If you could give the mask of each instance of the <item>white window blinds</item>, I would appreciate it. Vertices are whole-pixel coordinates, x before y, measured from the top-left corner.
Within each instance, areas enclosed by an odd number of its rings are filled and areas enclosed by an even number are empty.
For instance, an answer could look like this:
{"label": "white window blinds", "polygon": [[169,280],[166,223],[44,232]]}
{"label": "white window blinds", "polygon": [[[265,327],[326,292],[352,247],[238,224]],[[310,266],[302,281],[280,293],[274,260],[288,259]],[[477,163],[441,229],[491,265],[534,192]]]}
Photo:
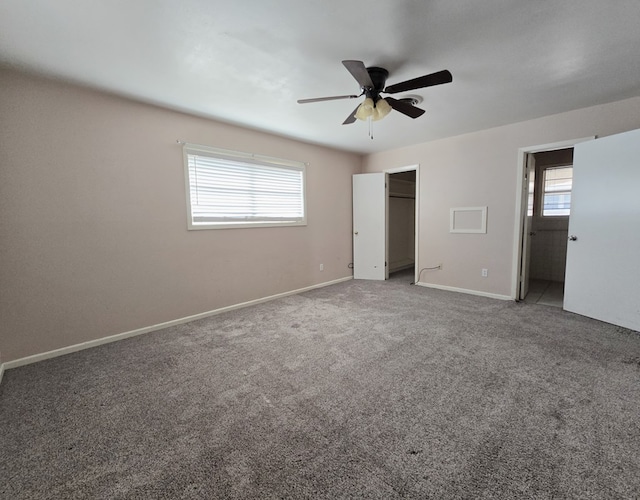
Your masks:
{"label": "white window blinds", "polygon": [[302,163],[222,150],[185,145],[185,163],[188,186],[190,217],[189,228],[194,229],[221,227],[237,227],[287,225],[306,225],[305,204],[305,165]]}
{"label": "white window blinds", "polygon": [[563,167],[550,167],[545,169],[544,174],[543,216],[570,216],[570,211],[573,170],[572,166],[565,166]]}

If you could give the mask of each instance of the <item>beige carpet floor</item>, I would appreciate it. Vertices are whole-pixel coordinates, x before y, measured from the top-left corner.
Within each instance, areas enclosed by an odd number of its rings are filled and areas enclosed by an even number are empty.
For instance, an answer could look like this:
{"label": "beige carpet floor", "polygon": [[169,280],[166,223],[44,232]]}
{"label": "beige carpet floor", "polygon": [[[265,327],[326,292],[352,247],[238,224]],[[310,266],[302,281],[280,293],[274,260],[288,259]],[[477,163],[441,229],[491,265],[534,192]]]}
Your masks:
{"label": "beige carpet floor", "polygon": [[637,498],[640,494],[640,334],[545,306],[509,302],[412,286],[407,275],[381,283],[351,281],[8,371],[0,387],[0,499],[255,498],[438,498]]}

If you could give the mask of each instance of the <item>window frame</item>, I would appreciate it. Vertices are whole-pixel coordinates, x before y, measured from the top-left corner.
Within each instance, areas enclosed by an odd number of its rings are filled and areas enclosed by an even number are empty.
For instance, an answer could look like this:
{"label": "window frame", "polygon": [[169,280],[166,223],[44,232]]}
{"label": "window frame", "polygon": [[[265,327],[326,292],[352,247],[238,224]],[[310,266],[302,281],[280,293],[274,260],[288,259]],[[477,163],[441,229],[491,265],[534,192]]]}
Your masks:
{"label": "window frame", "polygon": [[[546,181],[546,174],[547,170],[571,167],[573,171],[573,162],[570,163],[562,163],[544,166],[541,170],[540,181],[540,194],[538,204],[538,217],[546,219],[553,219],[558,220],[570,217],[571,207],[571,201],[569,205],[569,214],[563,215],[544,215],[544,206],[545,196],[547,193],[545,189]],[[573,191],[573,175],[572,177],[572,185],[569,194],[571,195]]]}
{"label": "window frame", "polygon": [[[307,225],[307,214],[306,171],[307,163],[262,155],[230,150],[214,147],[187,143],[183,143],[183,163],[184,169],[188,230],[229,229],[266,227],[298,227]],[[301,191],[303,216],[299,219],[285,220],[251,220],[244,222],[240,221],[218,222],[194,222],[191,198],[191,182],[189,168],[189,159],[190,155],[211,157],[220,160],[226,160],[277,168],[300,171],[302,175],[302,187]]]}

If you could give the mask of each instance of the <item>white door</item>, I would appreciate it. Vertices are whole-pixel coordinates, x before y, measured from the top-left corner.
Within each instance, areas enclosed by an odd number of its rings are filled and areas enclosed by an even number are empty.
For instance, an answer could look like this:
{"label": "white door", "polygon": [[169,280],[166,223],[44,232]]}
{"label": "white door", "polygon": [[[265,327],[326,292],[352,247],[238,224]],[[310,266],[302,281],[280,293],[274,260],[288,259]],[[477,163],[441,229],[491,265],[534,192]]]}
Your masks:
{"label": "white door", "polygon": [[575,145],[574,153],[574,177],[573,181],[565,282],[564,309],[583,315],[628,328],[640,331],[640,129]]}
{"label": "white door", "polygon": [[387,173],[372,173],[370,174],[357,174],[353,176],[353,247],[354,279],[384,280],[388,278],[386,263],[387,244],[386,240],[387,208]]}
{"label": "white door", "polygon": [[521,273],[520,290],[520,299],[524,300],[528,293],[529,285],[529,274],[531,250],[531,238],[533,235],[532,227],[533,213],[533,199],[535,183],[535,158],[532,152],[526,155],[526,175],[524,180],[523,193],[523,208],[522,212],[524,217],[523,226]]}

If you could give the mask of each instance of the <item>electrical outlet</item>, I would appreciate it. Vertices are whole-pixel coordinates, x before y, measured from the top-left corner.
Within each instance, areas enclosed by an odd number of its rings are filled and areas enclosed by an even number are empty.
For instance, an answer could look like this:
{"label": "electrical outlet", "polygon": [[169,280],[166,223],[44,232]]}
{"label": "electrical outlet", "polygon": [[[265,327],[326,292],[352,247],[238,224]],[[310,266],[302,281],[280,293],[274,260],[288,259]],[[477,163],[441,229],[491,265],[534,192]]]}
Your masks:
{"label": "electrical outlet", "polygon": [[320,264],[320,271],[324,271],[324,264]]}
{"label": "electrical outlet", "polygon": [[483,268],[481,272],[482,277],[488,277],[488,269],[484,268]]}

